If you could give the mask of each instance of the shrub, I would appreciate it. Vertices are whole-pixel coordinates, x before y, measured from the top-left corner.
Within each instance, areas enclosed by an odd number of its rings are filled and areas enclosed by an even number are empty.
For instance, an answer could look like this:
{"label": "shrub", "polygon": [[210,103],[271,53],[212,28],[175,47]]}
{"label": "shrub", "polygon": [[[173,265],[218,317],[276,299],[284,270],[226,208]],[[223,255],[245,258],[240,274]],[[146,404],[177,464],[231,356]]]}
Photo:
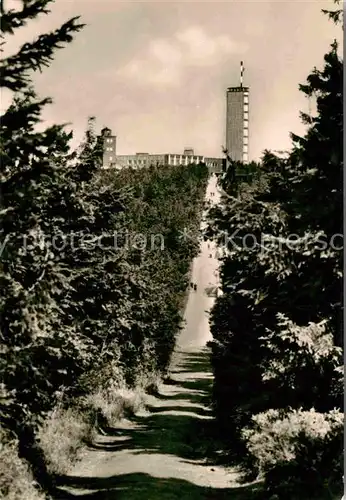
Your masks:
{"label": "shrub", "polygon": [[278,313],[277,331],[271,331],[267,328],[268,334],[262,338],[265,347],[269,350],[270,354],[264,364],[262,377],[264,381],[270,381],[277,407],[291,406],[296,408],[303,405],[305,410],[313,406],[318,411],[324,412],[334,407],[341,407],[343,394],[343,376],[338,369],[342,364],[342,349],[334,345],[334,339],[327,321],[316,323],[311,322],[305,326],[300,326],[289,320],[284,314]]}
{"label": "shrub", "polygon": [[278,410],[269,410],[253,417],[253,428],[244,429],[242,433],[248,450],[254,458],[260,472],[264,477],[269,490],[280,495],[280,499],[293,499],[296,492],[301,499],[305,494],[310,498],[316,498],[317,494],[328,491],[342,484],[343,464],[343,413],[336,410],[325,413],[319,413],[312,409],[306,412],[300,409],[286,412]]}
{"label": "shrub", "polygon": [[44,500],[45,496],[37,489],[35,487],[34,480],[27,463],[18,457],[17,451],[18,443],[16,439],[12,439],[7,435],[3,429],[0,429],[0,497],[9,500]]}
{"label": "shrub", "polygon": [[136,414],[140,408],[144,405],[145,399],[145,393],[141,388],[131,389],[125,387],[121,388],[112,388],[101,388],[96,392],[88,396],[85,401],[85,404],[95,410],[97,415],[100,416],[107,426],[115,425],[119,420],[125,417]]}
{"label": "shrub", "polygon": [[82,413],[76,408],[72,408],[65,409],[59,404],[48,416],[38,431],[37,437],[44,455],[49,472],[55,474],[65,474],[69,469],[78,459],[83,447],[83,443],[90,441],[94,435],[93,420],[90,416],[90,412]]}

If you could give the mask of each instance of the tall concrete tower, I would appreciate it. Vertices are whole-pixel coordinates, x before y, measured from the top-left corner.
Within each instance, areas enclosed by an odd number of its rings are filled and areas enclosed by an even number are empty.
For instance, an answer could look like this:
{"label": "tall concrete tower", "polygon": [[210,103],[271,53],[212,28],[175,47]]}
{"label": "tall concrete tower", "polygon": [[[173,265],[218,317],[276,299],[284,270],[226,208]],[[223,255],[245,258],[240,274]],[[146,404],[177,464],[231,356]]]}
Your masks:
{"label": "tall concrete tower", "polygon": [[243,87],[243,72],[244,70],[243,63],[241,60],[240,87],[228,87],[226,95],[226,148],[230,157],[235,161],[248,162],[249,133],[249,87]]}

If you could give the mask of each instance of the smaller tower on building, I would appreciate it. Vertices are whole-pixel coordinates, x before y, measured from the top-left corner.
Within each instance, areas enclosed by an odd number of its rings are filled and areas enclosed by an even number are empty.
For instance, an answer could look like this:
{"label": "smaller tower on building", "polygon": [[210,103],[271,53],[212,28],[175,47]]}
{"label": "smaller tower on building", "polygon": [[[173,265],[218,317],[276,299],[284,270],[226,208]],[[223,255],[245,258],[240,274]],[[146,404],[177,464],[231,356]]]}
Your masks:
{"label": "smaller tower on building", "polygon": [[101,137],[103,141],[103,151],[102,164],[102,168],[110,168],[116,161],[116,136],[112,134],[112,130],[106,127],[101,130]]}
{"label": "smaller tower on building", "polygon": [[184,153],[183,154],[187,156],[193,156],[194,154],[194,149],[190,147],[188,147],[184,149]]}

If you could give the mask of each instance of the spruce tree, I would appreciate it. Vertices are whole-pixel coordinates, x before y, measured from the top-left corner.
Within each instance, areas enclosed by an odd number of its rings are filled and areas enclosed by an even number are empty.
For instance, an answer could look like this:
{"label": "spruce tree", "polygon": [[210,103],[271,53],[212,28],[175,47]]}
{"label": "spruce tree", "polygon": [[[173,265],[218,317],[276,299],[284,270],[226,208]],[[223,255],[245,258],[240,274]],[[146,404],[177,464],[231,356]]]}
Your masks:
{"label": "spruce tree", "polygon": [[[49,348],[46,341],[54,332],[47,325],[46,317],[56,317],[56,311],[50,297],[53,288],[60,286],[61,282],[54,274],[54,258],[46,246],[37,243],[40,236],[54,233],[51,206],[53,199],[66,188],[61,170],[69,158],[68,142],[71,136],[65,132],[63,126],[54,125],[41,132],[37,131],[43,108],[52,101],[48,98],[39,98],[32,87],[33,72],[40,71],[52,62],[56,50],[71,42],[74,36],[83,26],[75,16],[53,32],[40,35],[36,40],[24,44],[17,53],[3,58],[0,64],[1,87],[15,93],[13,102],[1,117],[1,172],[2,256],[1,279],[3,287],[1,299],[1,340],[2,422],[18,436],[20,455],[31,464],[36,481],[47,489],[50,485],[43,458],[35,439],[36,418],[49,394],[50,379],[45,378],[44,372],[54,370],[49,361],[54,361],[53,344]],[[49,14],[50,0],[22,0],[20,10],[7,9],[1,0],[1,29],[3,45],[19,29],[42,14]],[[40,360],[39,366],[45,371],[37,370],[35,360]]]}
{"label": "spruce tree", "polygon": [[[218,298],[212,312],[211,327],[213,336],[214,402],[218,417],[233,449],[241,445],[240,452],[243,458],[246,453],[240,434],[242,429],[251,424],[251,415],[275,408],[286,413],[290,408],[303,408],[308,412],[312,407],[323,414],[342,406],[341,376],[342,316],[342,187],[343,157],[342,72],[343,65],[335,41],[324,58],[324,67],[319,70],[315,68],[300,89],[305,95],[316,96],[317,116],[301,115],[308,127],[303,137],[292,134],[292,150],[282,157],[265,150],[260,167],[260,176],[247,186],[234,183],[232,172],[221,179],[221,185],[226,193],[219,208],[211,213],[210,233],[222,244],[225,232],[233,237],[221,266],[222,296]],[[291,321],[296,336],[290,336],[288,344],[282,343],[282,335]],[[274,380],[267,376],[272,364],[281,374]],[[326,329],[326,336],[310,334],[310,329],[317,331],[322,323]],[[255,246],[246,249],[246,235],[250,235],[250,247],[254,236]],[[320,238],[328,244],[321,246]],[[334,235],[340,235],[333,243]],[[306,346],[307,356],[302,346]],[[324,478],[321,466],[320,475]]]}

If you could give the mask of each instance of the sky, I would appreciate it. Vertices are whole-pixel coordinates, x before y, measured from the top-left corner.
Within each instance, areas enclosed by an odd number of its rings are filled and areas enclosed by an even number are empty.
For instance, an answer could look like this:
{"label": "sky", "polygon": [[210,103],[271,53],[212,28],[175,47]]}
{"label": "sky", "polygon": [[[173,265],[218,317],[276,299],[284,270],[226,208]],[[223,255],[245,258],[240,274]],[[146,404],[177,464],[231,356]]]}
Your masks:
{"label": "sky", "polygon": [[[314,66],[323,67],[323,58],[334,38],[341,39],[342,30],[321,13],[322,8],[334,9],[333,1],[314,0],[306,1],[295,0],[200,2],[193,1],[175,2],[162,1],[157,2],[102,0],[58,0],[51,5],[51,13],[31,22],[8,39],[4,54],[12,53],[24,43],[31,41],[40,34],[57,28],[70,17],[79,15],[86,26],[66,48],[58,51],[50,67],[34,75],[35,88],[41,97],[52,96],[53,104],[46,107],[43,116],[44,124],[68,123],[67,129],[74,129],[74,145],[81,140],[89,116],[95,116],[98,129],[108,126],[117,137],[117,154],[180,152],[186,147],[193,147],[196,154],[221,157],[225,142],[225,124],[226,88],[240,84],[240,60],[244,61],[244,84],[250,88],[249,160],[258,160],[265,149],[282,150],[290,148],[289,132],[301,133],[305,130],[299,119],[299,111],[308,111],[308,100],[298,89]],[[18,1],[12,0],[6,2],[8,8],[18,5]],[[10,96],[3,94],[3,102],[7,103]]]}

